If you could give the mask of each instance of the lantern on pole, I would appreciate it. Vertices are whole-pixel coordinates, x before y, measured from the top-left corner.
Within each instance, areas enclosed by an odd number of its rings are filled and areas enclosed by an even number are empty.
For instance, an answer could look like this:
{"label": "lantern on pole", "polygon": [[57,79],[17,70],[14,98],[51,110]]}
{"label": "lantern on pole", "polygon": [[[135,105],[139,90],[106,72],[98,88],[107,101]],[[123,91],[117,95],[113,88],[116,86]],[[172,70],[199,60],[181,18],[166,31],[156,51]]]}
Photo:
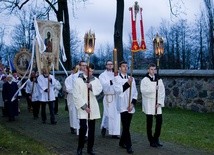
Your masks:
{"label": "lantern on pole", "polygon": [[91,33],[93,32],[90,30],[89,31],[85,33],[84,40],[84,49],[85,53],[89,55],[89,56],[94,53],[95,41],[95,33]]}
{"label": "lantern on pole", "polygon": [[[88,53],[88,59],[87,72],[88,70],[87,75],[88,73],[87,78],[87,83],[90,83],[89,70],[90,58],[91,54],[95,53],[94,52],[95,42],[95,33],[92,33],[90,29],[89,31],[85,33],[84,40],[84,50],[87,55]],[[90,110],[90,91],[89,87],[87,91],[88,93],[88,107]],[[90,119],[90,113],[88,113],[88,119]]]}
{"label": "lantern on pole", "polygon": [[[157,72],[156,76],[157,74],[156,82],[156,86],[158,86],[159,74],[160,58],[163,54],[164,52],[164,42],[162,38],[163,37],[160,37],[157,33],[156,36],[153,40],[153,45],[154,53],[156,57],[156,64],[157,62],[156,66]],[[155,114],[157,114],[158,98],[158,89],[156,89],[156,103],[155,110]]]}

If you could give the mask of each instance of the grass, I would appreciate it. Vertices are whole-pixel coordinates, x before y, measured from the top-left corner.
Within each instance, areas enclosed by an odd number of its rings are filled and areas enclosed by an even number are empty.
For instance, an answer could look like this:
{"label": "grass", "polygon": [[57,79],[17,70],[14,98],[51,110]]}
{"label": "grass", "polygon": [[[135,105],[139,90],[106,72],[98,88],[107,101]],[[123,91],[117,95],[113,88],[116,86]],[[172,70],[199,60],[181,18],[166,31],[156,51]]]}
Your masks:
{"label": "grass", "polygon": [[[175,108],[172,109],[168,108],[163,108],[163,125],[160,140],[163,141],[174,143],[210,152],[214,152],[214,113],[198,113],[186,110],[179,109]],[[49,150],[42,144],[32,139],[10,129],[6,127],[2,124],[0,124],[0,155],[3,154],[11,155],[18,154],[30,154],[35,155],[39,154],[52,155],[55,154]],[[140,133],[146,136],[146,119],[145,115],[141,110],[141,104],[138,104],[136,108],[136,112],[133,117],[131,127],[134,132]],[[64,111],[64,100],[60,100],[59,109],[60,111]],[[102,113],[102,103],[100,103],[100,110]],[[62,112],[65,113],[67,116],[67,112]]]}
{"label": "grass", "polygon": [[[163,141],[166,141],[178,144],[184,145],[188,147],[192,147],[198,149],[204,150],[210,152],[214,152],[214,118],[214,113],[198,113],[187,110],[180,109],[176,108],[171,109],[169,108],[164,108],[163,111],[163,123],[161,135],[160,139]],[[134,113],[133,121],[131,126],[134,131],[137,132],[141,133],[146,136],[146,118],[144,113],[142,113],[141,109],[141,105],[138,105],[137,108],[135,115]]]}
{"label": "grass", "polygon": [[50,151],[42,144],[30,138],[20,134],[17,132],[7,128],[2,125],[0,125],[0,155],[6,155],[4,154],[11,155],[16,155],[21,154],[25,155],[29,154],[34,155],[42,154],[49,155],[54,155],[54,153]]}

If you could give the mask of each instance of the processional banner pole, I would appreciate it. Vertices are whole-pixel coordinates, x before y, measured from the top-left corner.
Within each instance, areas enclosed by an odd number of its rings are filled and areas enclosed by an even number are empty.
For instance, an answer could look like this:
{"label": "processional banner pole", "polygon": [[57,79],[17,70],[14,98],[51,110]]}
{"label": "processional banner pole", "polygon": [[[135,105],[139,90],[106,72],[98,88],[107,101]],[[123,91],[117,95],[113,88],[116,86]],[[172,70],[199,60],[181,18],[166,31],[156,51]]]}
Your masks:
{"label": "processional banner pole", "polygon": [[[90,30],[89,31],[85,33],[84,40],[84,50],[87,55],[88,53],[88,59],[87,72],[88,70],[87,75],[88,73],[87,77],[87,81],[88,85],[90,82],[89,72],[90,56],[94,53],[95,41],[95,33],[91,33],[93,32]],[[90,88],[87,89],[88,97],[88,107],[90,110]],[[88,121],[90,118],[90,113],[88,113]]]}
{"label": "processional banner pole", "polygon": [[156,91],[155,106],[156,104],[155,109],[155,113],[157,116],[158,100],[158,86],[159,74],[160,58],[163,55],[164,51],[164,43],[162,37],[160,37],[157,33],[156,36],[153,40],[153,45],[154,53],[156,57],[156,66],[157,72],[156,76],[157,74],[156,81]]}
{"label": "processional banner pole", "polygon": [[[129,10],[131,13],[131,18],[132,34],[132,40],[131,53],[131,57],[130,74],[130,78],[132,78],[134,65],[134,53],[141,51],[141,50],[144,51],[146,50],[146,46],[144,36],[143,25],[142,12],[142,8],[140,8],[137,1],[136,1],[134,5],[135,6],[130,7]],[[139,12],[140,10],[140,24],[141,40],[141,46],[139,46],[137,39],[137,33],[136,26],[137,16]],[[131,107],[131,102],[132,86],[132,82],[130,83],[129,96],[129,107]]]}

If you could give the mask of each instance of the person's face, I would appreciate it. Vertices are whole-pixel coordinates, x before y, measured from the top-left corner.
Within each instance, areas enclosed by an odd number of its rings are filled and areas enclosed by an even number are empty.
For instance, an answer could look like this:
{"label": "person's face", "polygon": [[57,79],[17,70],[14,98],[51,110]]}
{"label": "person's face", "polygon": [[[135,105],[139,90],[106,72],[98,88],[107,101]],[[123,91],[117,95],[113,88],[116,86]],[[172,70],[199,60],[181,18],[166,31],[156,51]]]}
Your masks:
{"label": "person's face", "polygon": [[12,81],[12,77],[7,77],[7,81],[10,82]]}
{"label": "person's face", "polygon": [[31,75],[31,77],[34,77],[32,78],[36,77],[36,73],[34,72],[32,72]]}
{"label": "person's face", "polygon": [[47,69],[44,68],[42,71],[42,72],[44,75],[48,75],[48,73]]}
{"label": "person's face", "polygon": [[154,76],[154,75],[156,72],[156,67],[150,67],[148,70],[149,75]]}
{"label": "person's face", "polygon": [[121,72],[121,73],[126,74],[128,70],[128,65],[126,64],[121,64],[120,68],[119,68]]}
{"label": "person's face", "polygon": [[109,60],[106,64],[106,69],[109,71],[113,69],[113,63],[110,61]]}
{"label": "person's face", "polygon": [[[89,76],[89,77],[93,75],[94,70],[90,68],[88,69],[90,70],[86,69],[85,71],[87,76],[88,74]],[[87,72],[89,71],[89,73]]]}
{"label": "person's face", "polygon": [[50,38],[51,35],[49,31],[47,34],[48,39],[49,38]]}
{"label": "person's face", "polygon": [[86,62],[81,62],[80,67],[80,71],[85,71],[87,66]]}

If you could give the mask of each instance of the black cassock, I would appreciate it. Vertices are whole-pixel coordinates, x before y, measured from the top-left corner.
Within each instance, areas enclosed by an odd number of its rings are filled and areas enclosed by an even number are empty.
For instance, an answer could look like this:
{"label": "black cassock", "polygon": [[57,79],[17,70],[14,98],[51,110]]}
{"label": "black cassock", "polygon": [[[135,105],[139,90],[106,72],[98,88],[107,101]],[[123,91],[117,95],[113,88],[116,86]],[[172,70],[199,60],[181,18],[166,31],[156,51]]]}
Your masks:
{"label": "black cassock", "polygon": [[18,101],[16,98],[12,103],[11,100],[12,98],[17,91],[18,90],[18,86],[16,82],[12,82],[11,84],[7,82],[3,84],[2,96],[5,106],[7,113],[9,117],[9,119],[13,119],[15,118],[13,117],[18,115]]}

